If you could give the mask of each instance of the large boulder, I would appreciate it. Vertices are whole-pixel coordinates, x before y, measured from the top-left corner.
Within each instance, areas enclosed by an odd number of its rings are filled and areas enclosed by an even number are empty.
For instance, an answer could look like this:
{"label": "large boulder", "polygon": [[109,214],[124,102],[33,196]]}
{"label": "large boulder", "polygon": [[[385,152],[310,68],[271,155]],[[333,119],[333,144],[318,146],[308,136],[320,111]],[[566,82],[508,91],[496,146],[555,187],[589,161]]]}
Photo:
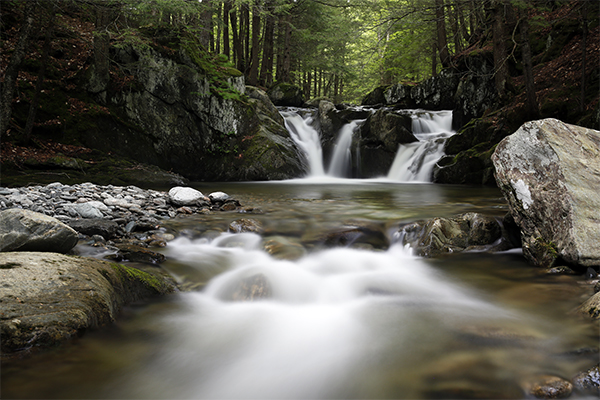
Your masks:
{"label": "large boulder", "polygon": [[49,251],[63,253],[69,252],[78,242],[78,235],[75,230],[55,218],[33,211],[14,208],[0,211],[0,251]]}
{"label": "large boulder", "polygon": [[298,86],[292,84],[280,82],[274,85],[269,89],[267,93],[273,104],[277,106],[282,106],[301,107],[305,104],[304,95],[302,89]]}
{"label": "large boulder", "polygon": [[524,256],[537,266],[549,267],[561,260],[571,265],[588,267],[600,265],[600,219],[598,213],[600,209],[600,131],[567,124],[555,119],[545,119],[525,123],[514,133],[500,142],[492,157],[496,172],[495,177],[509,204],[510,211],[521,230]]}
{"label": "large boulder", "polygon": [[88,329],[98,327],[114,321],[123,305],[151,296],[170,292],[175,288],[166,279],[129,267],[96,259],[68,256],[55,253],[21,252],[0,253],[0,269],[2,273],[2,284],[0,288],[0,298],[2,302],[0,313],[0,331],[2,336],[1,349],[3,356],[36,348],[52,346],[70,338],[80,335]]}

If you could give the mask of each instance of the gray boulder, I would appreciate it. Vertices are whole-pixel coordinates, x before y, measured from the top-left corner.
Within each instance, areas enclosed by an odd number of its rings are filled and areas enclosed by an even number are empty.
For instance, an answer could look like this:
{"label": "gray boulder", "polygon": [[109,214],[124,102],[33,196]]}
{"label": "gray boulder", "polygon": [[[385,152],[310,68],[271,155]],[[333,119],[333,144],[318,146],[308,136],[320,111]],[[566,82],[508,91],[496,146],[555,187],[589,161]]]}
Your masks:
{"label": "gray boulder", "polygon": [[173,286],[162,277],[152,275],[137,269],[100,260],[50,253],[24,252],[0,253],[0,266],[3,284],[0,288],[0,297],[2,301],[0,324],[0,331],[2,336],[1,349],[3,355],[25,351],[32,348],[52,346],[70,338],[80,335],[88,329],[104,325],[114,321],[123,305],[151,296],[167,293],[173,291]]}
{"label": "gray boulder", "polygon": [[560,259],[568,264],[584,266],[600,266],[600,221],[598,213],[600,209],[600,131],[567,124],[555,119],[545,119],[525,123],[513,134],[500,142],[492,157],[496,172],[496,180],[508,201],[510,211],[521,230],[524,256],[533,264],[544,267],[554,266]]}
{"label": "gray boulder", "polygon": [[49,251],[63,253],[67,253],[77,244],[78,238],[77,232],[73,229],[55,218],[39,213],[22,209],[8,209],[0,212],[0,251]]}

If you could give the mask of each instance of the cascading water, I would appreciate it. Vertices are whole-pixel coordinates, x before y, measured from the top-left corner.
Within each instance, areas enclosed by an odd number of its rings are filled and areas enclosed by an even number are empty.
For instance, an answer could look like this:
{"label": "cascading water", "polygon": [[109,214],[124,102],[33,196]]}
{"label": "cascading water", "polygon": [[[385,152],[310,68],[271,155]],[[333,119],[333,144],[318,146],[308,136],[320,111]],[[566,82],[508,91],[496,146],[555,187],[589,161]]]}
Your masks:
{"label": "cascading water", "polygon": [[[413,143],[400,145],[393,163],[387,175],[387,179],[402,182],[430,182],[434,165],[442,157],[445,140],[453,134],[452,127],[452,111],[399,110],[403,113],[409,113],[413,119],[412,126],[413,135],[420,141]],[[309,164],[308,177],[313,178],[327,177],[338,178],[351,178],[352,156],[351,147],[354,134],[365,120],[354,120],[343,126],[338,135],[329,166],[326,171],[324,166],[320,135],[312,125],[314,121],[314,114],[309,112],[301,116],[298,111],[289,109],[281,112],[291,136],[304,152]],[[359,147],[356,154],[360,154]]]}
{"label": "cascading water", "polygon": [[443,155],[443,150],[446,139],[453,135],[452,126],[452,111],[427,112],[418,110],[411,113],[413,134],[420,141],[413,143],[400,145],[394,161],[388,174],[388,178],[395,181],[406,182],[430,182],[434,165]]}
{"label": "cascading water", "polygon": [[[295,261],[277,260],[261,249],[262,238],[254,233],[224,234],[213,240],[180,238],[168,244],[166,256],[206,272],[207,265],[218,265],[225,268],[212,271],[213,275],[202,292],[182,294],[183,310],[166,317],[160,322],[165,337],[154,360],[126,381],[127,391],[116,394],[132,397],[221,399],[352,398],[394,397],[419,398],[432,384],[414,382],[415,377],[440,362],[438,356],[465,345],[472,333],[500,327],[509,331],[525,321],[524,317],[487,302],[465,288],[453,283],[398,244],[383,252],[338,248],[314,253]],[[510,356],[518,371],[533,367],[530,358],[534,352],[518,347]],[[402,392],[394,393],[387,378],[402,388]],[[472,362],[478,363],[478,355],[466,353]],[[457,356],[466,356],[463,349]]]}

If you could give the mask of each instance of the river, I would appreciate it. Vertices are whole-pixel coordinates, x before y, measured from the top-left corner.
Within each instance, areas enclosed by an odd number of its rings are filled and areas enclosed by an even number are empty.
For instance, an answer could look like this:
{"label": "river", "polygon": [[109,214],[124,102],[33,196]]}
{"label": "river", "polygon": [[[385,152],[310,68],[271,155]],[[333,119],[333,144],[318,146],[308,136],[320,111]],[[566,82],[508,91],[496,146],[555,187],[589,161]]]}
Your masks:
{"label": "river", "polygon": [[[330,164],[325,169],[317,132],[305,123],[311,118],[291,112],[285,114],[288,127],[308,156],[308,177],[298,180],[256,183],[198,183],[193,186],[205,193],[224,191],[241,202],[251,213],[223,212],[181,217],[164,223],[177,238],[158,250],[168,257],[160,267],[175,277],[184,291],[151,302],[128,306],[115,323],[30,359],[16,360],[2,366],[3,398],[314,399],[386,398],[390,399],[501,398],[525,399],[527,384],[546,374],[569,379],[597,363],[598,325],[574,316],[573,310],[590,294],[582,276],[550,274],[526,264],[519,248],[500,253],[469,252],[430,259],[418,258],[397,239],[399,226],[422,219],[474,212],[501,218],[509,211],[499,189],[424,183],[441,152],[445,138],[450,136],[446,114],[434,114],[444,120],[418,132],[420,143],[400,146],[393,166],[386,178],[361,180],[345,177],[352,169],[352,137],[360,121],[343,128]],[[259,221],[261,233],[228,234],[228,224],[241,218]],[[571,398],[586,397],[576,392]]]}
{"label": "river", "polygon": [[[128,307],[116,323],[29,360],[13,362],[3,368],[3,398],[253,398],[523,398],[522,382],[541,374],[568,377],[595,364],[581,349],[597,346],[597,330],[569,313],[581,302],[581,276],[548,275],[526,263],[518,250],[495,254],[477,253],[454,254],[436,259],[419,259],[399,244],[380,249],[359,241],[331,248],[323,240],[327,233],[349,226],[377,227],[392,240],[399,224],[419,219],[473,211],[501,217],[508,210],[499,190],[490,188],[369,181],[333,180],[327,183],[283,182],[194,185],[203,192],[222,190],[239,199],[244,205],[260,208],[260,213],[244,214],[225,212],[173,220],[169,228],[183,234],[163,249],[169,260],[161,266],[193,290],[176,294],[153,302]],[[234,288],[258,275],[268,282],[269,297],[258,301],[232,301]],[[229,222],[243,217],[263,222],[263,234],[225,234]],[[272,240],[281,245],[269,254],[262,245]]]}

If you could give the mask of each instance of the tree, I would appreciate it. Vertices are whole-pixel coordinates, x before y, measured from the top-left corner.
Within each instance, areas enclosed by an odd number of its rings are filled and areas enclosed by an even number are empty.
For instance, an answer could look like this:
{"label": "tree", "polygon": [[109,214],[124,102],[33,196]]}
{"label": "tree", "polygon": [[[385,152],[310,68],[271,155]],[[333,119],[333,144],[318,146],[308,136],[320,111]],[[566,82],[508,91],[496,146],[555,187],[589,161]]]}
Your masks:
{"label": "tree", "polygon": [[529,35],[529,23],[526,9],[519,21],[520,27],[521,48],[522,56],[523,70],[525,79],[525,83],[527,102],[527,110],[530,119],[535,119],[539,118],[539,110],[533,74],[532,60]]}
{"label": "tree", "polygon": [[496,89],[500,97],[503,98],[505,94],[508,76],[507,53],[505,43],[505,35],[503,18],[506,5],[504,1],[500,0],[492,0],[490,13],[492,18],[493,52],[495,70],[494,75]]}
{"label": "tree", "polygon": [[24,5],[24,21],[19,31],[18,40],[10,59],[4,75],[4,82],[0,91],[0,134],[4,134],[8,128],[12,112],[12,102],[16,85],[16,81],[20,66],[25,56],[33,25],[36,8],[38,6],[37,1],[27,1]]}
{"label": "tree", "polygon": [[444,0],[435,0],[436,8],[436,15],[437,37],[437,45],[438,53],[440,57],[440,61],[443,67],[446,68],[450,67],[451,63],[447,40],[446,35],[445,20],[444,5]]}

